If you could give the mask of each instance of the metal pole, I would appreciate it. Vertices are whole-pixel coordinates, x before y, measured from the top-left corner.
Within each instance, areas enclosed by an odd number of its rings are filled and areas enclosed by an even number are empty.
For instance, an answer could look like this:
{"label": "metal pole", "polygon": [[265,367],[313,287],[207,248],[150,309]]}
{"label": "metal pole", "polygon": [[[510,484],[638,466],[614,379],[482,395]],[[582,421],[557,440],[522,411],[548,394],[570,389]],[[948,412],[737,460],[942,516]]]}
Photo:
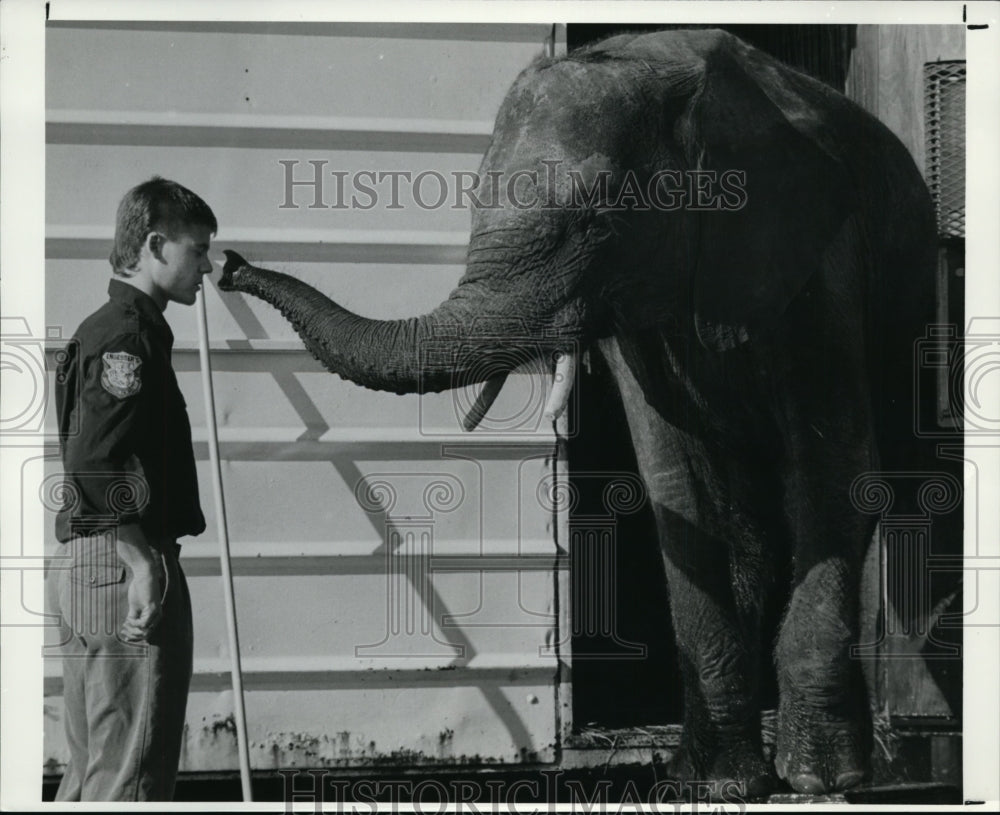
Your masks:
{"label": "metal pole", "polygon": [[231,675],[234,698],[235,718],[243,799],[248,802],[253,801],[252,793],[241,664],[228,534],[216,424],[216,416],[209,350],[206,301],[204,289],[199,289],[198,294],[199,353],[206,412],[206,425],[208,432],[208,445],[213,483],[220,553],[220,558],[231,659]]}

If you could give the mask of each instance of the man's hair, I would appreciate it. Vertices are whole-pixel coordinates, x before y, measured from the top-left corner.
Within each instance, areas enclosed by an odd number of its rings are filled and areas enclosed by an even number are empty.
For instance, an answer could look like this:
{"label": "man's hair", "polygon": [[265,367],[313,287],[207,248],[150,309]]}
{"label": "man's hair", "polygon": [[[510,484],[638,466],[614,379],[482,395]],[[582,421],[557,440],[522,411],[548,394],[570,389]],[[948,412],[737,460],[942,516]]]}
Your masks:
{"label": "man's hair", "polygon": [[115,274],[128,277],[133,274],[147,235],[153,231],[163,232],[170,240],[175,240],[184,228],[197,225],[209,228],[214,236],[217,231],[217,220],[210,207],[196,194],[175,182],[156,176],[138,185],[128,191],[122,199],[117,210],[115,240],[109,260]]}

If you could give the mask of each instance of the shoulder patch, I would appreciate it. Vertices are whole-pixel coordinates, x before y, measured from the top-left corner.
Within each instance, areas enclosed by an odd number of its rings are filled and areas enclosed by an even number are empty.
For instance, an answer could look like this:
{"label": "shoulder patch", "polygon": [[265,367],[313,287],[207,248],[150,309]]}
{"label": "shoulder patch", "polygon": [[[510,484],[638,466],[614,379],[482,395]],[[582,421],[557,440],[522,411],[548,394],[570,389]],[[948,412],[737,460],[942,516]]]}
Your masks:
{"label": "shoulder patch", "polygon": [[141,390],[141,383],[140,370],[143,362],[139,357],[125,352],[107,352],[102,355],[103,367],[101,378],[102,387],[117,398],[122,399],[135,395]]}

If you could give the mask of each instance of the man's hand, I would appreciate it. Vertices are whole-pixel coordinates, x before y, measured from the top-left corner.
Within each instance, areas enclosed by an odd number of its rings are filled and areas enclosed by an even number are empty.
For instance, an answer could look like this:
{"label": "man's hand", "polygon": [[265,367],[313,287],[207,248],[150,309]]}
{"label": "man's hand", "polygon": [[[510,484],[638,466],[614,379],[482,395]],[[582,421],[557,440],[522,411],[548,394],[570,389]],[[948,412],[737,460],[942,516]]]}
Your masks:
{"label": "man's hand", "polygon": [[118,530],[117,549],[119,556],[131,569],[133,576],[128,589],[128,615],[120,631],[121,638],[126,642],[139,643],[146,641],[162,617],[163,586],[161,585],[158,555],[150,548],[144,534],[137,524],[122,525]]}
{"label": "man's hand", "polygon": [[120,635],[123,640],[130,643],[140,643],[146,641],[162,617],[162,608],[161,603],[162,589],[156,568],[141,568],[133,573],[133,577],[128,589],[128,615],[120,631]]}

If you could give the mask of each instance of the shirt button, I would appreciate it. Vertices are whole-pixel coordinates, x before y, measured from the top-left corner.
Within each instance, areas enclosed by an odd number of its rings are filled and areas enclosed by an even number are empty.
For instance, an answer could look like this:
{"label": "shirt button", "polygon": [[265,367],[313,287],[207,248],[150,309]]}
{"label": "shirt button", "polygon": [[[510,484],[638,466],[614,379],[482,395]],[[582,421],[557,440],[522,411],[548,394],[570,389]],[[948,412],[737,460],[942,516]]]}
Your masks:
{"label": "shirt button", "polygon": [[95,584],[96,582],[96,576],[92,575],[91,574],[89,581],[91,584]]}

